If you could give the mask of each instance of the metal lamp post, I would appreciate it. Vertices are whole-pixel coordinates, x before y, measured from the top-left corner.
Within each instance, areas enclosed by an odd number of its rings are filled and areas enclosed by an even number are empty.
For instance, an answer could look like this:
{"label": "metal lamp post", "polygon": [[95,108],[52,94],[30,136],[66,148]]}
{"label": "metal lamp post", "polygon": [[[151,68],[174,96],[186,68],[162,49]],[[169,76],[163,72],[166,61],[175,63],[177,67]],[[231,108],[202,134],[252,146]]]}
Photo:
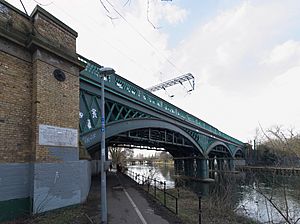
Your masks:
{"label": "metal lamp post", "polygon": [[101,154],[100,158],[101,176],[101,223],[106,224],[107,222],[107,202],[106,183],[106,176],[105,163],[106,159],[105,138],[105,108],[104,81],[104,77],[108,76],[115,73],[114,69],[106,67],[104,67],[100,69],[101,84],[101,134],[101,148],[100,152]]}

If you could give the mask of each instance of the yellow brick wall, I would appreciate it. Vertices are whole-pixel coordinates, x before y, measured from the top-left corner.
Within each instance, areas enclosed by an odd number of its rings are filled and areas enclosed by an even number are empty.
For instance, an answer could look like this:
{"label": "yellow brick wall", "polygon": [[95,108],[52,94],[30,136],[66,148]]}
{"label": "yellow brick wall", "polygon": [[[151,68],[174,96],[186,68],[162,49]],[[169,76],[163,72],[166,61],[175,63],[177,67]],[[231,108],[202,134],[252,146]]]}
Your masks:
{"label": "yellow brick wall", "polygon": [[75,53],[76,51],[76,37],[69,33],[61,27],[50,20],[46,18],[42,15],[40,14],[34,17],[35,30],[35,35],[42,39],[46,39],[50,42],[55,46],[59,48],[63,48],[63,50],[66,50]]}
{"label": "yellow brick wall", "polygon": [[[39,7],[35,8],[33,22],[35,27],[33,28],[29,17],[12,6],[5,2],[0,2],[0,29],[4,32],[0,33],[0,142],[0,163],[7,162],[52,161],[57,159],[50,156],[47,147],[39,145],[38,128],[40,124],[69,128],[78,129],[79,125],[79,67],[76,60],[76,41],[77,33],[44,10]],[[66,75],[66,79],[63,83],[55,79],[53,73],[54,69],[62,69]]]}
{"label": "yellow brick wall", "polygon": [[0,137],[1,141],[0,148],[0,162],[25,162],[29,160],[31,152],[31,121],[32,77],[32,70],[31,63],[25,61],[13,56],[0,51],[0,126]]}
{"label": "yellow brick wall", "polygon": [[[34,134],[36,137],[36,159],[40,161],[46,161],[50,159],[49,157],[47,148],[38,144],[38,125],[43,124],[68,128],[78,129],[79,123],[78,112],[79,114],[79,71],[77,68],[77,73],[71,73],[66,70],[63,70],[66,76],[66,80],[62,82],[55,79],[53,72],[57,67],[52,65],[49,61],[54,62],[53,56],[49,55],[45,52],[43,58],[53,58],[47,62],[38,58],[33,61],[35,71],[33,75],[35,82],[33,87],[34,91],[34,102],[33,110],[35,110],[33,120],[33,126],[35,126]],[[61,67],[67,67],[66,62],[57,60],[60,64]]]}

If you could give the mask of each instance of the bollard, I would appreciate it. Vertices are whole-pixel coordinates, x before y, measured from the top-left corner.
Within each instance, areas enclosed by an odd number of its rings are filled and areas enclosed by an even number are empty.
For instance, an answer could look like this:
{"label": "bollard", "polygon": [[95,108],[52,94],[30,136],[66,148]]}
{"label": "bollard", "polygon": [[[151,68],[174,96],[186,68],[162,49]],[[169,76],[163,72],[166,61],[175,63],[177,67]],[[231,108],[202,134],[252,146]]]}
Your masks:
{"label": "bollard", "polygon": [[164,183],[164,206],[166,206],[166,182],[164,181],[163,185]]}
{"label": "bollard", "polygon": [[201,198],[201,192],[199,192],[198,195],[199,204],[198,209],[198,211],[199,215],[198,213],[199,217],[199,224],[203,223],[202,222],[202,213]]}
{"label": "bollard", "polygon": [[176,215],[178,215],[178,206],[179,194],[179,190],[177,187],[177,191],[176,204]]}
{"label": "bollard", "polygon": [[154,178],[154,195],[156,199],[156,178]]}
{"label": "bollard", "polygon": [[150,184],[150,180],[148,175],[147,181],[148,189],[148,194],[149,192]]}
{"label": "bollard", "polygon": [[175,201],[176,199],[176,215],[178,215],[178,198],[176,196]]}

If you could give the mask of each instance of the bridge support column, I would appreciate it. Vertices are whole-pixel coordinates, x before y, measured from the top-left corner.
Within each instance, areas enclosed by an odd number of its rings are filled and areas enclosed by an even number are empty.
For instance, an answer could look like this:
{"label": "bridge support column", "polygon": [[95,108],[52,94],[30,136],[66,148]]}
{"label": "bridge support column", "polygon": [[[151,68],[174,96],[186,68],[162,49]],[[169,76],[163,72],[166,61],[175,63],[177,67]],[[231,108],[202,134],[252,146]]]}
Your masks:
{"label": "bridge support column", "polygon": [[193,177],[194,175],[194,160],[192,159],[184,159],[184,172],[185,176]]}
{"label": "bridge support column", "polygon": [[223,169],[224,161],[225,160],[217,158],[217,169],[220,171],[225,170]]}
{"label": "bridge support column", "polygon": [[208,161],[208,166],[209,172],[211,169],[211,172],[214,168],[214,160],[211,158],[209,158]]}
{"label": "bridge support column", "polygon": [[230,171],[235,171],[235,167],[234,160],[235,159],[232,158],[228,159],[228,167]]}
{"label": "bridge support column", "polygon": [[196,174],[198,178],[202,179],[206,179],[209,178],[209,173],[208,160],[206,159],[198,159],[196,160],[197,164],[197,170]]}
{"label": "bridge support column", "polygon": [[183,160],[181,159],[174,159],[174,165],[175,175],[179,175],[183,174],[184,169],[183,166]]}

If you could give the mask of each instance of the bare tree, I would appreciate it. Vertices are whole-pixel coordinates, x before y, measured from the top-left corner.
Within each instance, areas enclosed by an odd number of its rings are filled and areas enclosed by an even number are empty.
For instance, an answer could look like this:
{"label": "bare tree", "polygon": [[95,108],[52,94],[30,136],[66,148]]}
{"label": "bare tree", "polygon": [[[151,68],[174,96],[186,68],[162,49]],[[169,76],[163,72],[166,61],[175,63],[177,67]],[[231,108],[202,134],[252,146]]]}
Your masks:
{"label": "bare tree", "polygon": [[126,165],[126,158],[132,158],[133,156],[133,151],[132,149],[128,149],[117,147],[111,147],[110,146],[109,151],[112,161],[112,163],[116,165],[118,164],[124,166]]}
{"label": "bare tree", "polygon": [[[258,159],[266,165],[281,166],[290,166],[294,167],[300,165],[300,136],[293,128],[285,129],[281,126],[277,125],[272,127],[265,130],[260,125],[260,129],[257,129],[256,134],[255,141],[256,139],[257,147]],[[268,164],[269,161],[272,164]]]}
{"label": "bare tree", "polygon": [[[258,144],[257,148],[258,158],[257,164],[268,165],[272,165],[273,172],[267,173],[260,178],[253,172],[250,174],[254,180],[254,184],[251,188],[262,196],[265,202],[266,210],[268,219],[268,223],[275,223],[279,222],[282,223],[295,224],[300,221],[300,209],[293,204],[292,195],[294,199],[300,203],[300,192],[297,187],[292,191],[288,188],[292,184],[289,180],[294,179],[293,173],[286,174],[283,181],[279,181],[280,176],[278,176],[277,171],[284,166],[294,167],[300,165],[300,135],[296,133],[293,128],[285,129],[281,126],[278,125],[264,130],[260,124],[260,128],[256,132],[256,137],[255,139]],[[275,212],[277,215],[277,219],[282,220],[282,221],[275,220]],[[269,182],[266,187],[265,182]],[[269,179],[269,181],[265,180]]]}

